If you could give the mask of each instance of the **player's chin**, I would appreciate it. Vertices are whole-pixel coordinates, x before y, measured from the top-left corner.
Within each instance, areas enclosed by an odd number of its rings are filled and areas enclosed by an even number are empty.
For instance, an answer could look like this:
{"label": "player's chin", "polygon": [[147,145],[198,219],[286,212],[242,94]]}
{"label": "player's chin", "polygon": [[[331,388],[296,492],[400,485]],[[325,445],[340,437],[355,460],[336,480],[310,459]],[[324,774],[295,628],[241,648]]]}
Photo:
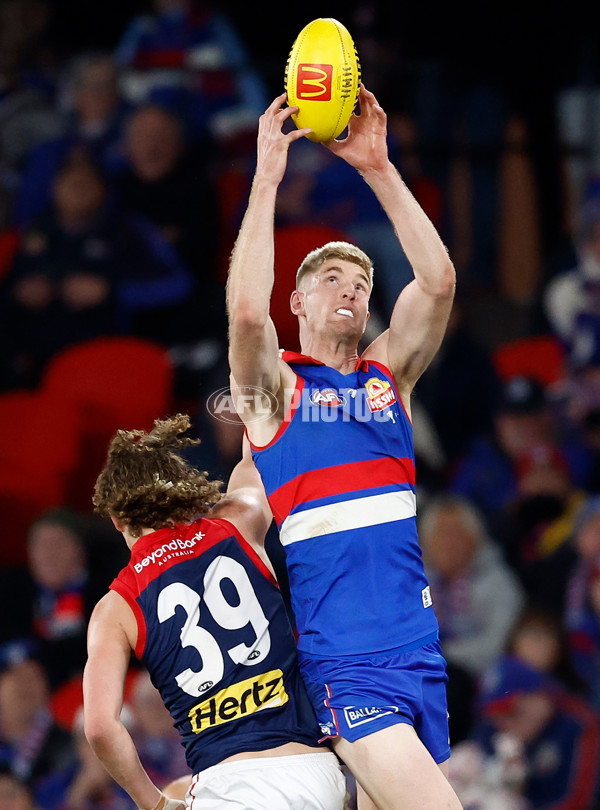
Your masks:
{"label": "player's chin", "polygon": [[358,341],[361,338],[364,331],[363,324],[362,322],[358,322],[355,318],[350,318],[346,316],[339,316],[338,318],[332,326],[336,333],[351,336],[355,336]]}

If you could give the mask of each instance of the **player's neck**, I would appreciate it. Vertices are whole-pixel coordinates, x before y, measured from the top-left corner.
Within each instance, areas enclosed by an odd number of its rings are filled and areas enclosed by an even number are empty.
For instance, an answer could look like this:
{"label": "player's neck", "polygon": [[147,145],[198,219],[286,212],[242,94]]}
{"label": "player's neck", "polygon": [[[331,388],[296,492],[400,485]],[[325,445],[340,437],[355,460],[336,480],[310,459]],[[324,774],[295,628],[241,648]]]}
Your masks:
{"label": "player's neck", "polygon": [[350,344],[344,341],[333,341],[330,339],[319,339],[316,335],[302,342],[302,353],[315,359],[330,367],[334,368],[343,374],[348,374],[355,370],[359,355],[355,344]]}
{"label": "player's neck", "polygon": [[128,529],[124,529],[122,532],[123,535],[129,548],[132,549],[136,542],[143,537],[154,532],[156,529],[144,527],[139,534],[137,532],[135,537],[130,533]]}

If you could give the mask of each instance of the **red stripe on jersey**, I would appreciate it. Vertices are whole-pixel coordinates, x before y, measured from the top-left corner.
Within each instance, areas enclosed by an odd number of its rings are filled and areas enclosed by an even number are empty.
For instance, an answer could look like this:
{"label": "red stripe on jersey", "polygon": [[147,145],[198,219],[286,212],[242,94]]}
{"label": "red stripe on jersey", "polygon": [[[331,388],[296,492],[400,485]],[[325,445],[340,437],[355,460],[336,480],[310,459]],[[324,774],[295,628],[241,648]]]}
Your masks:
{"label": "red stripe on jersey", "polygon": [[285,415],[283,420],[277,431],[273,437],[267,444],[262,446],[254,444],[250,439],[246,427],[245,432],[252,450],[260,451],[266,449],[275,443],[289,425],[294,415],[300,406],[302,391],[305,384],[305,380],[297,375],[296,380],[296,384],[288,410]]}
{"label": "red stripe on jersey", "polygon": [[320,743],[339,735],[340,733],[340,729],[336,711],[329,703],[329,699],[332,695],[332,691],[329,685],[325,683],[326,694],[327,692],[327,697],[324,701],[324,705],[328,708],[331,713],[332,719],[336,734],[327,734],[319,739],[318,742]]}
{"label": "red stripe on jersey", "polygon": [[[187,559],[196,558],[210,548],[233,534],[230,525],[215,527],[216,521],[202,519],[190,525],[182,525],[172,528],[160,529],[150,535],[146,535],[136,542],[132,550],[132,557],[128,567],[129,572],[133,575],[132,580],[136,583],[132,588],[136,597],[165,571]],[[165,553],[156,556],[154,560],[149,559],[148,564],[143,566],[141,571],[136,569],[136,565],[141,565],[146,558],[151,557],[152,550],[163,548],[175,542],[176,548],[165,549]],[[176,541],[181,540],[184,544],[191,539],[196,540],[194,547],[182,548],[177,545]],[[198,533],[203,533],[204,537],[196,539]]]}
{"label": "red stripe on jersey", "polygon": [[127,603],[134,614],[138,630],[136,643],[134,652],[137,658],[141,661],[145,647],[147,636],[147,630],[144,616],[140,606],[128,585],[120,578],[116,578],[108,588],[118,593]]}
{"label": "red stripe on jersey", "polygon": [[391,483],[407,483],[415,486],[415,468],[413,460],[409,458],[382,458],[333,466],[307,472],[297,476],[273,492],[268,499],[276,521],[278,524],[287,517],[294,506],[321,498],[328,497],[348,492],[385,486]]}

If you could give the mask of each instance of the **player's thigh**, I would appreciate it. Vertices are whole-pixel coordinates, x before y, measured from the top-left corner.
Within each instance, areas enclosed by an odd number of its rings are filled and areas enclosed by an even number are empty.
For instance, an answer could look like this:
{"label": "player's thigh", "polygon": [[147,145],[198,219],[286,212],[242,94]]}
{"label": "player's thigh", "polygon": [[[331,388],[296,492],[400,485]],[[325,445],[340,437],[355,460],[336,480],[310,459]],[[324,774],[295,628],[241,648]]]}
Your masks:
{"label": "player's thigh", "polygon": [[357,781],[379,810],[461,810],[461,804],[440,767],[434,760],[409,724],[398,723],[352,742],[339,737],[332,741],[335,751],[353,773]]}

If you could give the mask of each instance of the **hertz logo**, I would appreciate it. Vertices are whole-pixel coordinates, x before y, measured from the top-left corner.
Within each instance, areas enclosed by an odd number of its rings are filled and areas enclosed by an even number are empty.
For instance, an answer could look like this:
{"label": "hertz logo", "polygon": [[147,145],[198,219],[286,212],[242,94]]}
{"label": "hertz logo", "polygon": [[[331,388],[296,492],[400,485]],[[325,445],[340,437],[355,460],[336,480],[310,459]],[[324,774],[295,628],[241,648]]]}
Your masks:
{"label": "hertz logo", "polygon": [[326,64],[309,64],[305,63],[298,65],[297,76],[297,100],[331,101],[332,87],[332,78],[333,66]]}
{"label": "hertz logo", "polygon": [[189,713],[192,729],[196,735],[209,728],[236,720],[262,710],[281,706],[288,702],[289,698],[283,683],[283,674],[281,670],[277,669],[243,681],[222,690],[209,699],[194,706]]}

